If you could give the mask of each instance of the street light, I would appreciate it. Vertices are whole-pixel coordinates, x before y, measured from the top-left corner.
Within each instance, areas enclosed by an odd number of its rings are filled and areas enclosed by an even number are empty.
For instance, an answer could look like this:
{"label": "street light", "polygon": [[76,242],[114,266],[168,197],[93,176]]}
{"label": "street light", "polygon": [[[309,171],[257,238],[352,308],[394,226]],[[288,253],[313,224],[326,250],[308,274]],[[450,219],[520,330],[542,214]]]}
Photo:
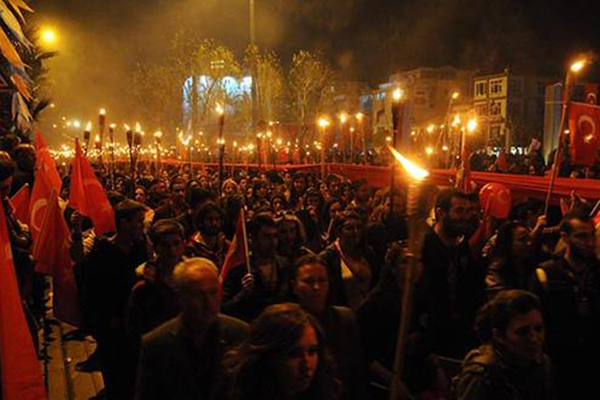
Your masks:
{"label": "street light", "polygon": [[320,129],[321,133],[321,144],[320,148],[321,158],[321,179],[324,180],[325,178],[325,135],[327,127],[330,125],[330,121],[325,117],[322,117],[318,119],[317,123]]}
{"label": "street light", "polygon": [[551,172],[550,181],[545,202],[544,215],[547,215],[555,180],[558,174],[558,162],[562,153],[564,144],[564,136],[560,133],[565,131],[567,120],[567,114],[570,101],[570,95],[572,83],[575,74],[579,73],[589,63],[590,59],[583,58],[572,63],[566,74],[563,95],[561,119],[558,140],[558,144]]}
{"label": "street light", "polygon": [[57,34],[55,30],[51,28],[44,28],[41,32],[40,39],[47,45],[52,45],[56,43],[58,39]]}
{"label": "street light", "polygon": [[471,119],[470,119],[467,124],[467,129],[470,133],[474,132],[477,128],[478,127],[478,123],[477,119],[473,119],[475,118]]}

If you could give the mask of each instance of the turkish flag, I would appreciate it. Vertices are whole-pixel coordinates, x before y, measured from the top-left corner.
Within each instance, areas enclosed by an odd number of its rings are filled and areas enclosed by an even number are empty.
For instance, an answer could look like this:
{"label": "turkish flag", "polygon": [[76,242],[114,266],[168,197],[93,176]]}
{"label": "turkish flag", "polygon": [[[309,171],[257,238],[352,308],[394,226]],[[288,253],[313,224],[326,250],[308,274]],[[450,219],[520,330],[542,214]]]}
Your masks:
{"label": "turkish flag", "polygon": [[42,371],[25,317],[16,277],[5,217],[5,211],[0,200],[0,334],[1,396],[4,400],[41,400],[47,398],[42,375]]}
{"label": "turkish flag", "polygon": [[51,276],[53,280],[53,291],[54,315],[60,320],[75,326],[80,326],[80,316],[78,302],[77,290],[73,268],[73,263],[70,256],[70,231],[59,205],[57,192],[53,190],[49,200],[43,223],[33,251],[33,257],[36,262],[35,268],[37,272]]}
{"label": "turkish flag", "polygon": [[76,153],[72,165],[71,171],[69,204],[81,214],[89,217],[93,222],[95,231],[97,235],[101,235],[107,232],[115,232],[115,228],[114,211],[109,201],[103,188],[86,158],[83,154],[78,141],[76,141]]}
{"label": "turkish flag", "polygon": [[49,148],[45,142],[40,132],[38,131],[35,138],[36,156],[36,169],[43,169],[51,185],[51,187],[56,189],[58,193],[60,193],[62,182],[51,154],[50,153]]}
{"label": "turkish flag", "polygon": [[29,226],[32,237],[35,243],[41,229],[48,203],[53,188],[48,175],[48,170],[44,168],[37,168],[34,177],[34,184],[30,199],[29,212]]}
{"label": "turkish flag", "polygon": [[19,221],[25,224],[29,225],[29,215],[30,199],[31,195],[30,191],[29,184],[24,184],[10,200],[10,202],[14,210],[14,214]]}
{"label": "turkish flag", "polygon": [[238,216],[235,235],[232,241],[220,272],[220,281],[224,282],[229,271],[232,269],[240,266],[246,264],[248,256],[247,247],[248,249],[245,221],[244,210],[241,206]]}
{"label": "turkish flag", "polygon": [[570,145],[571,163],[575,165],[591,166],[594,162],[596,157],[596,153],[600,144],[600,106],[598,106],[582,103],[571,103],[569,115]]}

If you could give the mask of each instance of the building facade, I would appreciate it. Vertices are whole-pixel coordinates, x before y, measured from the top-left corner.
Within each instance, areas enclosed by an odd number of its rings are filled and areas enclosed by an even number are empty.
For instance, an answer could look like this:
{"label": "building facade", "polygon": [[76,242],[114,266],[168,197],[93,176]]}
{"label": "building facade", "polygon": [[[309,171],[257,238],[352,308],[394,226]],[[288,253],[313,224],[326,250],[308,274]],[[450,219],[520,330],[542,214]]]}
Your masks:
{"label": "building facade", "polygon": [[529,146],[533,138],[540,140],[544,131],[544,110],[546,86],[552,82],[548,78],[514,75],[508,69],[501,73],[492,75],[478,76],[473,79],[473,108],[479,124],[479,131],[484,137],[486,147],[504,148],[509,151]]}

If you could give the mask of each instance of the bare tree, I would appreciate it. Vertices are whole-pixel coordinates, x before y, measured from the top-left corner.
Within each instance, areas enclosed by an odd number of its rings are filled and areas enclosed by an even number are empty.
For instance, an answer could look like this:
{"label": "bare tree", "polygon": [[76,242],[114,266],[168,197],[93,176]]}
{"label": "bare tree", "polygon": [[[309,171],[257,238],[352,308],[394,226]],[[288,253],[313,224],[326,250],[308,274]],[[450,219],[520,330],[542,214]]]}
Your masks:
{"label": "bare tree", "polygon": [[328,102],[329,92],[331,89],[334,76],[333,72],[331,68],[321,55],[311,53],[305,50],[301,50],[293,56],[292,65],[289,76],[289,82],[292,107],[292,114],[300,123],[304,133],[307,129],[308,121],[314,120],[318,112],[323,109],[324,105]]}

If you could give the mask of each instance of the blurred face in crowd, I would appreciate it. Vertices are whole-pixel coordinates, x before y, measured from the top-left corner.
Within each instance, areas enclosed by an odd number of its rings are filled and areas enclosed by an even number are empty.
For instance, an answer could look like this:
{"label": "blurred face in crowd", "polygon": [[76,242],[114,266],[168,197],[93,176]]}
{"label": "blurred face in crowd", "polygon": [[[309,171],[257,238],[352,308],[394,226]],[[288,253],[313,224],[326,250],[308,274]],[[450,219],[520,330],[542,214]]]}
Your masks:
{"label": "blurred face in crowd", "polygon": [[450,207],[447,213],[443,211],[439,210],[442,220],[444,232],[451,237],[459,237],[467,232],[469,224],[468,214],[467,210],[469,206],[466,199],[459,197],[452,197]]}
{"label": "blurred face in crowd", "polygon": [[159,259],[165,264],[158,263],[160,265],[165,265],[173,267],[182,259],[184,248],[184,243],[183,239],[179,234],[173,233],[165,234],[160,237],[155,244],[155,250]]}
{"label": "blurred face in crowd", "polygon": [[268,191],[266,185],[260,185],[256,188],[255,193],[256,197],[261,198],[266,198]]}
{"label": "blurred face in crowd", "polygon": [[178,204],[184,204],[185,200],[185,184],[183,183],[178,183],[180,182],[173,184],[172,189],[172,194],[171,192],[173,202],[177,203]]}
{"label": "blurred face in crowd", "polygon": [[142,188],[137,188],[136,187],[135,192],[134,200],[140,203],[145,204],[146,200],[146,194],[144,189]]}
{"label": "blurred face in crowd", "polygon": [[282,244],[285,248],[289,249],[297,243],[299,234],[297,224],[295,221],[285,220],[280,227],[280,237],[283,242]]}
{"label": "blurred face in crowd", "polygon": [[347,218],[343,224],[340,231],[340,238],[345,245],[352,246],[357,246],[361,238],[361,222],[356,218]]}
{"label": "blurred face in crowd", "polygon": [[542,316],[539,310],[534,309],[526,313],[519,314],[512,318],[505,332],[501,333],[494,331],[494,338],[510,355],[518,360],[525,362],[537,362],[541,361],[543,354],[543,348],[545,336],[544,325]]}
{"label": "blurred face in crowd", "polygon": [[33,171],[35,166],[36,159],[36,155],[34,147],[30,145],[20,145],[17,155],[15,160],[20,168],[26,171]]}
{"label": "blurred face in crowd", "polygon": [[292,395],[300,393],[309,389],[317,369],[319,361],[319,343],[317,335],[312,325],[307,324],[304,329],[302,336],[296,342],[294,348],[289,351],[286,355],[282,366],[276,369],[283,387]]}
{"label": "blurred face in crowd", "polygon": [[296,177],[293,182],[293,186],[294,190],[298,193],[302,193],[305,191],[306,187],[306,181],[305,177]]}
{"label": "blurred face in crowd", "polygon": [[278,197],[277,197],[273,199],[272,202],[273,211],[276,213],[283,211],[284,207],[284,203],[282,199]]}
{"label": "blurred face in crowd", "polygon": [[131,236],[135,240],[139,240],[143,237],[144,221],[144,213],[141,211],[134,213],[130,220],[125,218],[121,219],[119,227],[119,231]]}
{"label": "blurred face in crowd", "polygon": [[330,183],[329,188],[330,192],[334,194],[339,192],[340,188],[340,183],[336,180],[335,180]]}
{"label": "blurred face in crowd", "polygon": [[264,257],[270,257],[274,256],[277,248],[278,242],[277,228],[269,226],[262,226],[257,230],[255,241],[254,241],[258,254]]}
{"label": "blurred face in crowd", "polygon": [[183,318],[191,329],[203,330],[217,319],[220,308],[221,299],[219,292],[219,280],[216,271],[212,271],[207,268],[195,271],[187,283],[185,289],[181,291],[180,298],[182,309]]}
{"label": "blurred face in crowd", "polygon": [[563,237],[567,244],[569,249],[570,255],[575,258],[582,260],[592,260],[595,256],[595,230],[592,221],[582,221],[578,219],[573,219],[569,222],[572,228],[570,234],[563,233]]}
{"label": "blurred face in crowd", "polygon": [[370,196],[370,191],[368,186],[366,185],[361,185],[357,190],[355,194],[355,198],[357,202],[361,204],[365,204],[369,202]]}
{"label": "blurred face in crowd", "polygon": [[159,181],[152,186],[152,191],[155,193],[163,193],[167,190],[165,182],[161,180],[162,181]]}
{"label": "blurred face in crowd", "polygon": [[329,282],[326,267],[319,263],[305,264],[297,270],[294,289],[300,305],[312,314],[318,315],[324,312],[326,305],[329,292]]}
{"label": "blurred face in crowd", "polygon": [[239,186],[242,192],[244,192],[246,190],[247,186],[247,179],[244,178],[240,180]]}
{"label": "blurred face in crowd", "polygon": [[521,226],[517,226],[513,233],[512,252],[514,256],[521,258],[525,258],[529,256],[532,248],[532,244],[529,232],[526,228]]}
{"label": "blurred face in crowd", "polygon": [[290,185],[292,181],[292,177],[290,173],[289,172],[284,174],[284,178],[283,179],[285,184],[288,186]]}
{"label": "blurred face in crowd", "polygon": [[201,227],[200,227],[202,234],[211,237],[217,236],[221,232],[222,228],[222,217],[220,213],[216,211],[212,211],[207,213],[204,218],[201,222]]}
{"label": "blurred face in crowd", "polygon": [[331,220],[338,218],[342,211],[342,205],[338,202],[334,202],[330,207],[329,212],[329,216]]}
{"label": "blurred face in crowd", "polygon": [[208,188],[209,184],[208,178],[205,176],[201,176],[199,180],[200,187],[204,189]]}
{"label": "blurred face in crowd", "polygon": [[226,196],[229,196],[235,194],[236,190],[236,185],[231,182],[227,182],[224,186],[223,190],[223,194]]}

